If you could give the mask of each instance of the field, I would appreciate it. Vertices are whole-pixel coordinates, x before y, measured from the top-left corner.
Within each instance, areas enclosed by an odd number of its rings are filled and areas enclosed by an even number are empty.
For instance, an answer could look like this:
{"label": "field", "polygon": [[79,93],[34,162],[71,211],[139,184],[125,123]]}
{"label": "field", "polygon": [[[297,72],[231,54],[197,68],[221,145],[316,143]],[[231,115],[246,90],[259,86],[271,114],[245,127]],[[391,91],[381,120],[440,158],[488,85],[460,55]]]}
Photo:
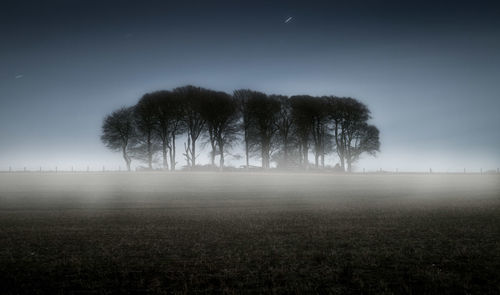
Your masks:
{"label": "field", "polygon": [[500,175],[421,175],[417,174],[369,175],[220,173],[1,173],[0,178],[0,286],[2,294],[19,293],[257,293],[376,294],[500,294]]}

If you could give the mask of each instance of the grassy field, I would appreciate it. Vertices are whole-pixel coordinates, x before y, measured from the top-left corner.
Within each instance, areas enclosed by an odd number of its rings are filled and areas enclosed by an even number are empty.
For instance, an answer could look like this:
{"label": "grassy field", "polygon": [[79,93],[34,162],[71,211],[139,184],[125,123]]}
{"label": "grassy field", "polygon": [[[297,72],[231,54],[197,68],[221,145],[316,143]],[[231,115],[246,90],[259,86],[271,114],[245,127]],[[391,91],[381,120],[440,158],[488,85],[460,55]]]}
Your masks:
{"label": "grassy field", "polygon": [[73,173],[2,173],[0,177],[0,289],[2,294],[17,293],[257,293],[379,294],[500,294],[500,175],[369,175],[202,173]]}

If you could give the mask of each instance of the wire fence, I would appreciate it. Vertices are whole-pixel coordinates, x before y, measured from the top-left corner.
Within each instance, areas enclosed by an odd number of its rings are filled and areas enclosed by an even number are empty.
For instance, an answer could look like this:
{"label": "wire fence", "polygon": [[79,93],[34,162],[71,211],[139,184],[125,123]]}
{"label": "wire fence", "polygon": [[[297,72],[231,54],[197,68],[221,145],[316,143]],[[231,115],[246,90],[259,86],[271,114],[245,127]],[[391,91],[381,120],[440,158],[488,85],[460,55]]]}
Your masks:
{"label": "wire fence", "polygon": [[15,166],[11,166],[4,168],[0,168],[0,172],[7,173],[24,173],[22,172],[31,173],[35,172],[42,173],[81,173],[104,172],[128,172],[127,169],[120,166],[104,166],[98,167],[92,166],[80,167],[76,166],[64,167],[58,166],[46,167],[42,166],[36,167],[31,167],[25,166],[21,167]]}
{"label": "wire fence", "polygon": [[[98,167],[94,166],[88,166],[84,167],[78,166],[58,166],[46,167],[42,166],[36,167],[23,166],[23,167],[16,166],[0,167],[0,173],[111,173],[128,172],[128,173],[149,171],[152,172],[171,172],[194,171],[203,171],[198,169],[191,170],[185,167],[172,171],[160,168],[151,170],[145,169],[141,167],[135,168],[130,171],[121,166],[103,166]],[[381,168],[377,169],[358,168],[351,174],[479,174],[483,175],[500,174],[500,168],[492,168],[486,169],[480,168],[472,169],[468,168],[458,169],[436,169],[430,168],[427,170],[408,170],[396,168],[388,169]],[[327,168],[311,168],[306,170],[302,169],[284,169],[272,168],[265,170],[257,167],[250,169],[229,167],[223,171],[240,172],[254,171],[287,172],[308,173],[306,172],[344,173],[338,170]],[[202,170],[205,171],[221,171],[215,167],[211,170]]]}

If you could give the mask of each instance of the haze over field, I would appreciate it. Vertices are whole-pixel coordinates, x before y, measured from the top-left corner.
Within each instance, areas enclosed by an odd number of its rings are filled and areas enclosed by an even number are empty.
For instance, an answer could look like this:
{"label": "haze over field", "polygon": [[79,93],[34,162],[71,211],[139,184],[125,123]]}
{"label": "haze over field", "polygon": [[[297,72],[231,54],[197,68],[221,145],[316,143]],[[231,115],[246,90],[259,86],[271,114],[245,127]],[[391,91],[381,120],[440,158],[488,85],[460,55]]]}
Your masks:
{"label": "haze over field", "polygon": [[[135,104],[143,93],[193,84],[228,92],[241,88],[251,88],[268,93],[352,96],[368,105],[373,115],[372,123],[381,130],[381,151],[377,158],[365,157],[357,164],[358,168],[395,170],[448,171],[495,169],[500,165],[499,99],[500,71],[500,9],[497,1],[275,1],[254,1],[246,3],[239,1],[149,1],[147,5],[137,1],[4,1],[0,13],[1,46],[0,51],[0,170],[24,168],[65,169],[100,169],[104,166],[115,169],[122,164],[120,155],[111,153],[100,143],[99,136],[103,116],[120,106]],[[243,162],[228,158],[226,164],[238,166]],[[327,164],[334,165],[339,160],[330,156]],[[207,160],[207,150],[199,156]],[[238,148],[231,153],[242,154]]]}
{"label": "haze over field", "polygon": [[360,174],[352,175],[316,173],[230,173],[193,172],[171,173],[147,172],[133,174],[108,172],[104,173],[64,173],[0,174],[0,199],[3,209],[8,209],[11,203],[22,210],[23,204],[55,208],[62,204],[68,206],[98,208],[102,206],[115,206],[115,202],[132,205],[132,207],[151,207],[175,208],[177,204],[203,204],[210,207],[231,207],[240,202],[248,202],[259,207],[260,202],[276,202],[280,204],[276,209],[281,210],[282,206],[290,202],[308,206],[321,206],[327,204],[334,207],[340,204],[344,207],[358,206],[369,207],[375,204],[383,206],[412,206],[415,202],[431,207],[437,204],[448,206],[455,201],[461,203],[498,201],[500,189],[500,179],[498,175],[414,174],[389,175],[381,174]]}
{"label": "haze over field", "polygon": [[34,291],[45,293],[93,292],[134,294],[142,293],[238,293],[244,290],[252,293],[307,294],[311,293],[342,294],[499,294],[500,246],[498,236],[500,221],[500,177],[496,175],[419,174],[387,175],[288,173],[167,173],[155,172],[133,173],[110,173],[0,173],[0,282],[3,292],[20,293]]}

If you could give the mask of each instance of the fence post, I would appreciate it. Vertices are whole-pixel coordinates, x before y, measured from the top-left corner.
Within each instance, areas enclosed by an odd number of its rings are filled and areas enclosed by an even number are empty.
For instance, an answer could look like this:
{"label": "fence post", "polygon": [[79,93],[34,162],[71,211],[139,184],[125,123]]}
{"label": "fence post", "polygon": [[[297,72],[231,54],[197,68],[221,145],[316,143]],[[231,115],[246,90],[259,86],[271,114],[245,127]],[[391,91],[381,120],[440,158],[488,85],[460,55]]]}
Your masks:
{"label": "fence post", "polygon": [[40,165],[40,174],[42,171],[42,167]]}
{"label": "fence post", "polygon": [[56,165],[55,169],[55,173],[59,172],[58,171],[58,167]]}
{"label": "fence post", "polygon": [[105,172],[105,166],[103,166],[102,171]]}
{"label": "fence post", "polygon": [[12,168],[13,167],[9,166],[9,172],[12,172]]}
{"label": "fence post", "polygon": [[483,169],[481,167],[480,169],[480,175],[484,174],[483,173]]}
{"label": "fence post", "polygon": [[464,168],[463,172],[464,170],[464,175],[466,172],[466,168]]}
{"label": "fence post", "polygon": [[26,167],[24,167],[23,171],[26,172]]}

